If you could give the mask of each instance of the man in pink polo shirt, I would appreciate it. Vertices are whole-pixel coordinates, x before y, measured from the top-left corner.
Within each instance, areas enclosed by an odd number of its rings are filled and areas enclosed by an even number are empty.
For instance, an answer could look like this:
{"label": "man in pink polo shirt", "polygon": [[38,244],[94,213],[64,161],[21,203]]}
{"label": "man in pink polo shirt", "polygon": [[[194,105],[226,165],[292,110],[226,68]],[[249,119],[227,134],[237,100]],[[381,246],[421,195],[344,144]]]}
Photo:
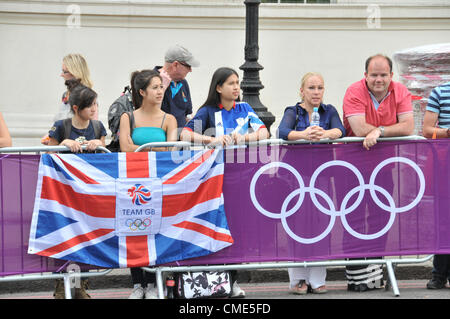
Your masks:
{"label": "man in pink polo shirt", "polygon": [[[353,84],[348,88],[344,97],[343,107],[344,117],[344,126],[348,136],[365,137],[363,146],[368,150],[377,143],[378,137],[388,137],[410,135],[414,128],[411,95],[405,86],[392,80],[392,59],[379,54],[366,59],[364,78]],[[368,290],[380,288],[384,286],[382,265],[346,266],[348,290],[362,292]],[[385,221],[383,215],[374,210],[366,202],[366,207],[361,207],[360,212],[365,214],[357,216],[362,231],[371,234],[379,230],[380,225],[384,225]],[[380,176],[384,182],[384,188],[389,192],[393,191],[392,171],[384,170]],[[386,244],[386,239],[378,242],[378,248],[383,249]],[[344,244],[347,237],[344,233]],[[348,223],[352,222],[350,215]],[[383,257],[371,257],[377,259]],[[364,218],[363,224],[360,219]]]}
{"label": "man in pink polo shirt", "polygon": [[343,102],[344,126],[347,132],[347,136],[352,136],[365,137],[363,145],[367,150],[376,144],[379,137],[390,137],[411,135],[414,129],[414,123],[411,98],[411,94],[403,84],[392,81],[393,74],[392,69],[392,62],[390,58],[386,56],[378,54],[367,59],[364,74],[365,78],[353,84],[347,89]]}

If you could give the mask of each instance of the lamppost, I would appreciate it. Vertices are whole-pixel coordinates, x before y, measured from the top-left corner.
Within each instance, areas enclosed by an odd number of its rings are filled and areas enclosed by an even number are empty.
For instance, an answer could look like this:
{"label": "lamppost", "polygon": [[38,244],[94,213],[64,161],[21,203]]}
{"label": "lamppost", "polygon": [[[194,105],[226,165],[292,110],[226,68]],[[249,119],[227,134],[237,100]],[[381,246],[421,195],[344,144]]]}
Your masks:
{"label": "lamppost", "polygon": [[270,132],[270,127],[275,120],[275,118],[261,102],[259,96],[259,91],[264,88],[259,77],[259,71],[264,68],[258,63],[259,51],[258,41],[259,17],[259,6],[261,2],[260,0],[245,0],[244,3],[246,6],[246,32],[245,55],[245,63],[239,68],[244,71],[241,87],[243,91],[243,101],[249,103],[266,126]]}

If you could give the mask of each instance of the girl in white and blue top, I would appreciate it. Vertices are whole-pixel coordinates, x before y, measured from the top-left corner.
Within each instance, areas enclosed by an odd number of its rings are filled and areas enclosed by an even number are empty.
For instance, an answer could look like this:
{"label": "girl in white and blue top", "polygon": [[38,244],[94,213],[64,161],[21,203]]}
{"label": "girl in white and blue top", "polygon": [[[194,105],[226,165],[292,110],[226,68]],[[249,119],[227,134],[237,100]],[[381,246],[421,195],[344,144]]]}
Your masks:
{"label": "girl in white and blue top", "polygon": [[245,102],[239,102],[240,88],[238,73],[230,68],[219,68],[213,75],[207,100],[199,109],[193,119],[188,122],[181,133],[181,140],[191,141],[204,144],[217,145],[225,146],[264,139],[269,137],[269,133],[263,122],[259,118],[249,104]]}
{"label": "girl in white and blue top", "polygon": [[[207,100],[199,109],[196,114],[186,125],[182,131],[180,136],[182,140],[211,145],[212,146],[225,146],[259,140],[269,138],[269,133],[263,122],[259,118],[249,104],[244,102],[239,102],[240,86],[238,74],[233,69],[224,67],[217,69],[213,75]],[[231,271],[232,287],[232,298],[245,297],[245,293],[236,282],[237,278],[237,271]]]}

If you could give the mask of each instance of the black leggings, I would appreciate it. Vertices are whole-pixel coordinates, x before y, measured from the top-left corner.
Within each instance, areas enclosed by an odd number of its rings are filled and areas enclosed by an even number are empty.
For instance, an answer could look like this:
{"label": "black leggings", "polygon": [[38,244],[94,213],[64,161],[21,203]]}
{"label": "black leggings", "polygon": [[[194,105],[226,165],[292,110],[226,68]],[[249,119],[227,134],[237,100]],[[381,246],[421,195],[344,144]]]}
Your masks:
{"label": "black leggings", "polygon": [[130,268],[130,271],[133,285],[137,284],[141,284],[141,286],[145,288],[148,284],[152,284],[155,285],[156,281],[156,277],[155,273],[145,271],[138,267],[134,267],[136,268]]}

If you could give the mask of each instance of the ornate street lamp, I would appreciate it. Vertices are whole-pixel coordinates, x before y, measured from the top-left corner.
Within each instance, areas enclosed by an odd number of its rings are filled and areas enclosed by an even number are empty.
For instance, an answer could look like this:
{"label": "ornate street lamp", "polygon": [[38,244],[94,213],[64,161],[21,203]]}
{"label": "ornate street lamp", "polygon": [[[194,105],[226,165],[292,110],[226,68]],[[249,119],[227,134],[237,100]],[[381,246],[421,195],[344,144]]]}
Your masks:
{"label": "ornate street lamp", "polygon": [[245,56],[245,63],[239,68],[244,71],[241,87],[243,91],[243,101],[249,103],[266,126],[270,132],[270,127],[275,120],[275,118],[261,102],[259,96],[259,91],[264,88],[259,77],[259,71],[264,68],[258,63],[259,52],[258,39],[258,32],[259,26],[258,22],[259,18],[259,6],[261,2],[260,0],[245,0],[244,3],[246,6],[246,33]]}

